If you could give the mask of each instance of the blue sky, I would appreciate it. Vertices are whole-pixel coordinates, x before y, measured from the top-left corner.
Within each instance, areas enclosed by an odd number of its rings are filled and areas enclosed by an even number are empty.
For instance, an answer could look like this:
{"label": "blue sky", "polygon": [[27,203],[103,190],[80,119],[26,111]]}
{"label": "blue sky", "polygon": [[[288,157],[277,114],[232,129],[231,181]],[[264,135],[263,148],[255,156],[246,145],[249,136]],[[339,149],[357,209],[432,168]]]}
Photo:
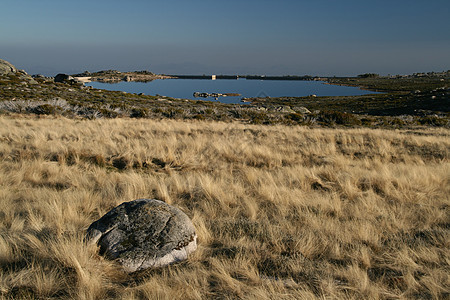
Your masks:
{"label": "blue sky", "polygon": [[98,1],[0,0],[0,57],[33,74],[38,73],[53,75],[60,72],[69,73],[109,69],[128,70],[148,70],[159,73],[174,74],[282,74],[340,76],[372,72],[383,74],[404,74],[426,71],[440,71],[450,69],[450,0],[383,1],[324,0],[306,1],[281,0],[277,1],[255,0],[228,1],[204,0],[129,1],[103,0]]}

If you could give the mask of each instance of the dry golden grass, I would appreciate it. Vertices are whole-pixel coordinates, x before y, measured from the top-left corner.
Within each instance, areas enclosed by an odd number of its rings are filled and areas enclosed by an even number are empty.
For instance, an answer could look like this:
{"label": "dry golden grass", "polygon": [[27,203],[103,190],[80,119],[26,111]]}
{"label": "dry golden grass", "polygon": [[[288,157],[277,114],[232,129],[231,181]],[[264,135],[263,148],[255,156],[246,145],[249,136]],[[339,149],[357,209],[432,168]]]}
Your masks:
{"label": "dry golden grass", "polygon": [[[39,119],[1,116],[0,124],[0,294],[3,298],[138,299],[374,299],[446,298],[450,297],[450,237],[450,166],[449,162],[450,134],[449,129],[426,129],[403,131],[356,129],[311,129],[303,127],[259,126],[236,124],[118,119],[87,121],[62,119]],[[161,199],[184,210],[193,220],[199,236],[199,249],[185,262],[133,276],[125,275],[115,263],[99,257],[94,246],[88,247],[83,242],[85,231],[91,223],[119,203],[145,197]]]}

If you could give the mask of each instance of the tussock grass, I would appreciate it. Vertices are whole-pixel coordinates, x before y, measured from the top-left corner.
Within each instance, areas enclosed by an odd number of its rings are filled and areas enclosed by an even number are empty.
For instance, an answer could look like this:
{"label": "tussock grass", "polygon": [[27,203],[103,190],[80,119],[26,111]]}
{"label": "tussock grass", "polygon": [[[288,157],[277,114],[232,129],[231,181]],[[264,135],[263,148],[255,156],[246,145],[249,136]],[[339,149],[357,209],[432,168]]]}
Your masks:
{"label": "tussock grass", "polygon": [[[304,127],[262,126],[231,123],[188,122],[169,120],[156,121],[139,119],[73,120],[62,118],[1,117],[0,122],[0,294],[7,299],[29,298],[124,299],[202,299],[206,298],[235,299],[366,299],[449,298],[450,163],[450,133],[448,129],[395,130],[347,129],[309,129]],[[199,249],[185,262],[160,269],[132,275],[125,275],[115,263],[99,257],[95,246],[86,246],[83,241],[85,231],[92,222],[120,203],[143,197],[157,198],[181,208],[192,218],[199,234]]]}

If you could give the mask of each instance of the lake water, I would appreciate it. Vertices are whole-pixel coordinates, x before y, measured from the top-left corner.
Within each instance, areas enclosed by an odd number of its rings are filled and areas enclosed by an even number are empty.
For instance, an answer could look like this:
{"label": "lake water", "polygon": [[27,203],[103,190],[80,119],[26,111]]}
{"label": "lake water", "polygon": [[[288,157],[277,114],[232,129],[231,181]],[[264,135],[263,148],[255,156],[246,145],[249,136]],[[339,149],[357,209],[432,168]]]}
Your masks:
{"label": "lake water", "polygon": [[108,83],[92,82],[85,84],[94,88],[117,91],[122,91],[130,93],[143,93],[147,95],[159,95],[177,98],[215,101],[216,99],[211,97],[207,98],[197,98],[193,96],[193,92],[208,93],[237,93],[242,95],[240,96],[220,97],[216,100],[225,103],[241,103],[241,98],[258,97],[277,97],[288,96],[295,97],[306,96],[314,94],[318,96],[346,96],[370,94],[376,92],[367,91],[352,87],[329,85],[319,81],[273,80],[252,80],[240,79],[236,80],[226,79],[213,80],[197,79],[166,79],[162,80],[155,80],[147,83],[137,82],[122,82],[112,84]]}

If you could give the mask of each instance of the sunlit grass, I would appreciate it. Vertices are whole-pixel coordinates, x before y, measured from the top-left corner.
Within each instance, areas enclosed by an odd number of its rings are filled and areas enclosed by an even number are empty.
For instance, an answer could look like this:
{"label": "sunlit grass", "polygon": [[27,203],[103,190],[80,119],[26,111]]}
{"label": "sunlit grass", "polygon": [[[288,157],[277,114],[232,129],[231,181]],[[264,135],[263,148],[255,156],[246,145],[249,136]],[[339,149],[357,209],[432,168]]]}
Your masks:
{"label": "sunlit grass", "polygon": [[[450,168],[449,160],[450,134],[449,129],[396,130],[344,129],[310,129],[305,127],[261,126],[230,123],[135,120],[127,119],[84,121],[56,118],[4,117],[0,119],[0,293],[4,298],[137,299],[153,298],[172,299],[235,298],[252,299],[311,299],[444,298],[449,296],[449,252]],[[192,218],[199,237],[199,249],[185,262],[134,276],[125,275],[115,263],[98,256],[96,247],[84,245],[84,232],[92,222],[120,203],[144,197],[158,198],[180,208]]]}

